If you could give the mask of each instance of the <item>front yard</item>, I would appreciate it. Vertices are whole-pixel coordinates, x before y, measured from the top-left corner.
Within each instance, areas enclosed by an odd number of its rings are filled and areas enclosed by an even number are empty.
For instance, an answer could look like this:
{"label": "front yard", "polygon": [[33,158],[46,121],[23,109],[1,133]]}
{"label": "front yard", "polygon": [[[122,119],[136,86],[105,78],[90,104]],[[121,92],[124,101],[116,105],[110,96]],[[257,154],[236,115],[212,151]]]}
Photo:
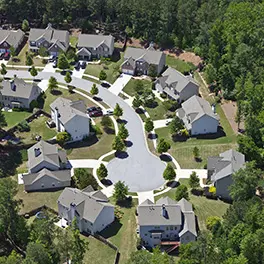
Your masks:
{"label": "front yard", "polygon": [[[219,200],[215,200],[207,199],[206,197],[202,196],[197,196],[193,195],[189,192],[190,201],[193,205],[196,216],[197,216],[200,230],[205,230],[206,228],[206,219],[210,216],[215,216],[222,217],[225,213],[229,206],[230,205]],[[161,195],[155,197],[156,202],[159,198],[168,196],[169,197],[174,200],[175,200],[175,190],[177,189],[171,189],[170,191]],[[180,179],[180,183],[186,185],[189,189],[190,192],[190,188],[188,184],[188,179]]]}
{"label": "front yard", "polygon": [[[136,82],[139,80],[137,80],[133,78],[132,77],[124,88],[123,91],[129,95],[133,97],[134,96],[136,95],[136,92],[134,88],[135,88]],[[153,87],[151,87],[152,85],[150,81],[148,80],[140,80],[141,83],[143,84],[144,90],[146,89],[150,89]]]}
{"label": "front yard", "polygon": [[6,129],[6,130],[16,125],[22,121],[26,118],[30,116],[32,113],[24,111],[18,112],[14,111],[10,112],[3,111],[2,113],[4,114],[7,125],[7,126],[3,128]]}

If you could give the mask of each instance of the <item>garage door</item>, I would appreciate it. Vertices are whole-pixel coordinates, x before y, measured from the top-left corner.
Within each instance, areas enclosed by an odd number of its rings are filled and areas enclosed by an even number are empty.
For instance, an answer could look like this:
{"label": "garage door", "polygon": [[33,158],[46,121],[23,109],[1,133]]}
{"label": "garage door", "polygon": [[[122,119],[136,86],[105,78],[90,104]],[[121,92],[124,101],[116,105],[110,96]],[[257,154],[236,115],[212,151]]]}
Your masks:
{"label": "garage door", "polygon": [[123,73],[133,75],[134,74],[133,70],[123,69]]}

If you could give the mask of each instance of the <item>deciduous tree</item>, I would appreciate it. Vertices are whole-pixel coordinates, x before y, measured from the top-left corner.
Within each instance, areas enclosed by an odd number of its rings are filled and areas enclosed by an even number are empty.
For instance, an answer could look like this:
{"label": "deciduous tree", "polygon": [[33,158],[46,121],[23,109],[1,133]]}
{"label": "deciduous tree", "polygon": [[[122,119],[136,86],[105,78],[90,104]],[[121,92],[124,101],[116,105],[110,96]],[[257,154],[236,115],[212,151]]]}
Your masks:
{"label": "deciduous tree", "polygon": [[182,198],[186,198],[184,199],[189,200],[189,195],[187,186],[183,185],[179,185],[176,190],[175,195],[175,199],[178,201],[182,199]]}
{"label": "deciduous tree", "polygon": [[94,83],[92,86],[91,91],[90,89],[90,93],[94,96],[98,94],[99,92],[97,85]]}
{"label": "deciduous tree", "polygon": [[116,136],[112,144],[113,151],[114,150],[116,150],[118,152],[122,151],[123,149],[124,151],[125,145],[123,141],[120,137],[121,136]]}
{"label": "deciduous tree", "polygon": [[169,164],[168,163],[163,173],[163,178],[166,180],[171,181],[175,179],[176,175],[176,173],[173,167]]}
{"label": "deciduous tree", "polygon": [[34,77],[38,75],[38,72],[34,66],[32,66],[30,70],[30,74]]}
{"label": "deciduous tree", "polygon": [[124,122],[123,124],[122,122],[119,128],[118,135],[122,140],[126,140],[124,139],[128,138],[129,134],[128,129],[127,131],[127,127],[126,129]]}
{"label": "deciduous tree", "polygon": [[105,166],[102,162],[97,170],[97,175],[99,178],[100,179],[105,179],[107,177],[108,173],[106,166]]}
{"label": "deciduous tree", "polygon": [[194,189],[194,188],[198,188],[200,185],[200,181],[199,177],[198,177],[196,172],[194,171],[193,171],[190,176],[189,181],[189,183],[190,187]]}
{"label": "deciduous tree", "polygon": [[57,142],[62,146],[68,141],[71,139],[71,136],[68,132],[64,131],[63,132],[59,132],[56,137]]}
{"label": "deciduous tree", "polygon": [[160,154],[168,151],[170,148],[171,147],[169,143],[163,138],[161,138],[158,144],[157,149],[158,153],[160,153]]}
{"label": "deciduous tree", "polygon": [[113,196],[114,200],[118,203],[119,202],[124,202],[122,201],[126,200],[126,196],[128,195],[128,186],[126,186],[124,182],[118,181],[114,186],[114,191]]}
{"label": "deciduous tree", "polygon": [[145,122],[145,127],[144,125],[146,132],[150,133],[154,128],[154,124],[152,120],[150,119],[152,118],[147,118]]}
{"label": "deciduous tree", "polygon": [[64,79],[66,83],[69,83],[73,80],[72,79],[70,72],[67,72]]}
{"label": "deciduous tree", "polygon": [[123,110],[118,103],[116,105],[113,113],[115,117],[116,116],[118,118],[120,118],[123,114]]}

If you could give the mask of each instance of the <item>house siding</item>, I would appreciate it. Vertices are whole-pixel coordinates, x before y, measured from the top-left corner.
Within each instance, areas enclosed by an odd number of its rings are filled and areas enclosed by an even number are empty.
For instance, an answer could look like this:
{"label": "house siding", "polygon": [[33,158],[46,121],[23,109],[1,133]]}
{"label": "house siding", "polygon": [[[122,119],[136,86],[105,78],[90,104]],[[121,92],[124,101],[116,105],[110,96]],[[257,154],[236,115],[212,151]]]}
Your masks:
{"label": "house siding", "polygon": [[182,244],[186,244],[188,243],[196,240],[196,236],[190,232],[188,231],[183,234],[182,235],[180,238],[180,243]]}
{"label": "house siding", "polygon": [[218,120],[206,115],[205,115],[200,118],[192,123],[191,134],[191,135],[208,134],[212,133],[216,133],[218,129],[218,124],[219,124]]}
{"label": "house siding", "polygon": [[227,199],[231,199],[229,188],[233,183],[232,176],[233,175],[229,175],[229,176],[223,178],[219,180],[215,181],[214,186],[215,184],[216,190],[216,195],[221,197],[222,198]]}
{"label": "house siding", "polygon": [[188,83],[186,87],[179,93],[179,100],[180,102],[185,101],[190,98],[194,95],[199,95],[199,86],[195,84],[190,82],[191,83]]}
{"label": "house siding", "polygon": [[158,65],[157,72],[158,75],[161,74],[161,73],[164,69],[166,62],[166,55],[163,53],[160,60]]}
{"label": "house siding", "polygon": [[93,231],[96,232],[100,232],[113,222],[115,218],[114,211],[114,207],[110,207],[105,207],[104,208],[98,216],[94,224],[94,228]]}

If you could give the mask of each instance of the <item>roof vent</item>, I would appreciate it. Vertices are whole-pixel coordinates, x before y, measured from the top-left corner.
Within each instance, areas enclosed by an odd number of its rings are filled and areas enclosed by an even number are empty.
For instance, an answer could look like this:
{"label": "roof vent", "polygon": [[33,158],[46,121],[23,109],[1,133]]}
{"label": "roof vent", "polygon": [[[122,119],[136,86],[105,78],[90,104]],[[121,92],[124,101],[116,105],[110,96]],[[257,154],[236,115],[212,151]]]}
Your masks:
{"label": "roof vent", "polygon": [[162,207],[162,216],[167,219],[168,219],[168,213],[166,209],[165,204],[163,204]]}
{"label": "roof vent", "polygon": [[35,157],[38,157],[41,153],[40,148],[36,148],[34,149]]}

